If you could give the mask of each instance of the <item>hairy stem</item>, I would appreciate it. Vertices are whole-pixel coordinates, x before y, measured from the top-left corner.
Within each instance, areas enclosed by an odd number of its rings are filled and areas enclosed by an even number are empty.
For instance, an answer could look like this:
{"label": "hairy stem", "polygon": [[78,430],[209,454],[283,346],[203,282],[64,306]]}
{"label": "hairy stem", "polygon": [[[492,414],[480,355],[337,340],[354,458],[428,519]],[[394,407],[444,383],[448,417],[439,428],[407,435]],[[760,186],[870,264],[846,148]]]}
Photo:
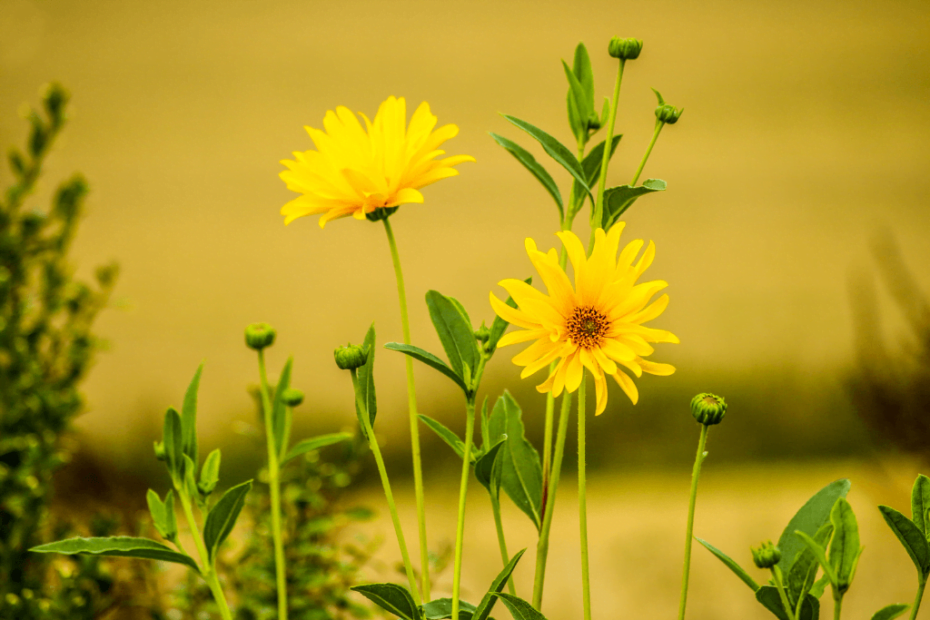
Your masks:
{"label": "hairy stem", "polygon": [[700,438],[693,468],[686,531],[684,561],[679,611],[679,620],[684,620],[688,589],[695,509],[698,485],[702,464],[705,458],[705,449],[709,426],[701,424]]}

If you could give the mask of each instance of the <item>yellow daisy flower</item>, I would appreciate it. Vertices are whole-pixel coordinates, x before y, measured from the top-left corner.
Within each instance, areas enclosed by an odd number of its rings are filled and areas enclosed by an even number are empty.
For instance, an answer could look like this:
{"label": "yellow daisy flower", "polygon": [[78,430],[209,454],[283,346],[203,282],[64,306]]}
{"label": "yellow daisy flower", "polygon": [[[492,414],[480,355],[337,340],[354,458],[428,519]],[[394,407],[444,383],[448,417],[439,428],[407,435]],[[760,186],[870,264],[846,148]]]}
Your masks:
{"label": "yellow daisy flower", "polygon": [[639,378],[643,372],[663,376],[671,375],[675,369],[670,365],[645,360],[654,350],[650,343],[678,343],[679,339],[671,332],[645,327],[645,323],[659,316],[667,306],[669,299],[667,294],[650,303],[653,296],[668,285],[659,280],[636,284],[637,280],[651,264],[655,255],[655,246],[651,241],[635,265],[634,260],[644,245],[642,240],[631,241],[617,257],[621,232],[625,224],[620,222],[607,233],[598,228],[592,253],[588,258],[580,239],[570,231],[558,233],[573,265],[575,280],[574,288],[561,266],[555,248],[546,253],[540,252],[532,239],[526,239],[526,250],[548,291],[547,295],[518,279],[503,280],[499,284],[509,292],[519,308],[512,308],[491,293],[490,300],[495,312],[506,321],[524,329],[505,334],[498,346],[534,341],[530,346],[513,358],[514,363],[524,367],[520,377],[525,378],[559,360],[555,370],[536,390],[559,396],[563,389],[574,392],[582,382],[584,367],[595,377],[597,414],[603,413],[607,402],[606,375],[612,376],[635,405],[638,400],[638,388],[621,366]]}
{"label": "yellow daisy flower", "polygon": [[444,178],[458,175],[455,165],[475,159],[464,155],[435,159],[446,152],[437,148],[458,134],[458,127],[450,123],[433,131],[437,121],[425,101],[419,106],[407,127],[405,99],[391,96],[381,104],[373,122],[360,113],[365,123],[364,129],[354,114],[344,106],[326,113],[324,120],[325,131],[306,127],[317,150],[293,153],[295,160],[281,161],[288,169],[280,173],[288,188],[303,195],[286,204],[281,210],[287,224],[303,215],[322,214],[319,224],[350,215],[360,220],[380,208],[392,208],[405,203],[422,203],[424,199],[418,189]]}

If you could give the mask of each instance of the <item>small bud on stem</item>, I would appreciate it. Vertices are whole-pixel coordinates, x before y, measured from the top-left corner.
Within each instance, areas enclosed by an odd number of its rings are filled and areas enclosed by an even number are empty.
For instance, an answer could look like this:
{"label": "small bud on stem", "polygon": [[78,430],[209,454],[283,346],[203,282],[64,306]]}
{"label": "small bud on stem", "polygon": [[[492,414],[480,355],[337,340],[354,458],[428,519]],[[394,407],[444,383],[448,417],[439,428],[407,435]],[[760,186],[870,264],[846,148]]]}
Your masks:
{"label": "small bud on stem", "polygon": [[358,345],[347,344],[346,346],[337,347],[334,352],[334,357],[337,365],[340,369],[347,370],[354,370],[362,366],[367,362],[368,354],[368,349]]}
{"label": "small bud on stem", "polygon": [[270,346],[275,342],[276,330],[266,323],[255,323],[248,326],[245,331],[245,340],[248,347],[258,351]]}
{"label": "small bud on stem", "polygon": [[707,426],[719,424],[723,419],[727,410],[727,404],[723,398],[709,393],[702,393],[695,396],[691,402],[691,409],[693,417],[701,424]]}

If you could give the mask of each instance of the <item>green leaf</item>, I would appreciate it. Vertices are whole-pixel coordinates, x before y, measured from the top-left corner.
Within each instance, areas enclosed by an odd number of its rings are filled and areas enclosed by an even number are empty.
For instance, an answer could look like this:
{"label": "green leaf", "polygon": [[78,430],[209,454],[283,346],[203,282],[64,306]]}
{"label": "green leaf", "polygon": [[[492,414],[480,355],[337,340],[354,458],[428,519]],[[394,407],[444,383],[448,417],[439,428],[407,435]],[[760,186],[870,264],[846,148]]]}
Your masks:
{"label": "green leaf", "polygon": [[930,538],[930,517],[927,512],[930,512],[930,478],[922,474],[919,474],[913,486],[911,498],[912,504],[912,520],[919,530],[924,534],[925,538]]}
{"label": "green leaf", "polygon": [[509,392],[505,391],[495,404],[489,422],[491,441],[499,441],[506,436],[508,440],[506,446],[502,448],[501,483],[504,490],[511,499],[533,522],[538,529],[541,525],[542,473],[539,456],[536,450],[526,438],[521,409]]}
{"label": "green leaf", "polygon": [[461,306],[458,302],[432,289],[426,295],[426,301],[433,324],[448,358],[451,367],[469,388],[465,392],[471,393],[471,385],[481,357],[478,349],[473,327],[460,310]]}
{"label": "green leaf", "polygon": [[564,208],[561,194],[555,182],[549,173],[542,165],[538,163],[533,155],[514,142],[491,131],[490,135],[500,146],[504,148],[535,177],[554,200],[559,210],[560,216],[560,221],[564,217],[563,210]]}
{"label": "green leaf", "polygon": [[194,375],[186,391],[181,412],[181,418],[183,445],[183,452],[189,456],[193,462],[197,463],[199,459],[196,426],[197,404],[198,393],[200,380],[204,364],[201,363]]}
{"label": "green leaf", "polygon": [[582,117],[578,110],[572,89],[570,88],[566,96],[566,105],[567,109],[569,126],[577,143],[586,143],[588,138],[587,123]]}
{"label": "green leaf", "polygon": [[926,576],[930,571],[930,551],[927,540],[915,524],[898,511],[887,506],[878,506],[880,512],[888,525],[904,547],[921,576]]}
{"label": "green leaf", "polygon": [[274,393],[274,400],[272,404],[271,421],[275,450],[279,458],[288,447],[284,445],[289,432],[289,423],[287,411],[287,407],[283,399],[284,393],[289,387],[292,370],[293,358],[289,357],[284,366]]}
{"label": "green leaf", "polygon": [[583,42],[579,42],[575,50],[573,61],[572,71],[582,86],[587,100],[591,102],[591,111],[593,111],[594,93],[594,79],[592,66],[588,52]]}
{"label": "green leaf", "polygon": [[516,596],[501,592],[494,595],[501,599],[510,612],[514,620],[546,620],[544,616],[538,611],[528,602]]}
{"label": "green leaf", "polygon": [[169,407],[166,413],[164,423],[163,439],[165,451],[166,464],[176,488],[183,482],[183,435],[181,418],[178,412],[173,408]]}
{"label": "green leaf", "polygon": [[[148,507],[156,529],[162,537],[169,540],[177,533],[176,522],[173,531],[170,524],[166,503],[161,500],[159,495],[154,490],[149,489],[146,496]],[[173,492],[169,490],[167,497],[173,509]]]}
{"label": "green leaf", "polygon": [[582,185],[585,190],[590,191],[581,166],[571,151],[547,133],[531,124],[509,115],[503,115],[504,118],[528,134],[539,142],[547,153],[557,162],[561,165]]}
{"label": "green leaf", "polygon": [[851,506],[846,499],[841,497],[836,502],[831,512],[831,520],[834,530],[834,535],[830,544],[829,559],[836,575],[841,593],[848,589],[860,551],[860,541],[857,522]]}
{"label": "green leaf", "polygon": [[419,419],[455,451],[459,458],[463,458],[465,444],[453,431],[438,421],[426,415],[420,414]]}
{"label": "green leaf", "polygon": [[205,521],[203,534],[211,564],[215,561],[216,553],[219,548],[226,539],[232,530],[244,505],[245,498],[251,488],[252,481],[250,480],[231,488],[221,497],[209,512]]}
{"label": "green leaf", "polygon": [[822,575],[821,578],[816,581],[809,591],[810,595],[818,599],[822,596],[826,588],[829,583],[829,577],[826,575]]}
{"label": "green leaf", "polygon": [[[368,411],[370,423],[373,429],[377,412],[376,392],[373,372],[375,357],[376,335],[374,322],[372,323],[363,342],[363,347],[368,347],[368,357],[366,363],[357,370],[357,380],[359,392],[358,399],[364,403]],[[362,413],[356,401],[356,411],[363,433],[365,426],[362,422]]]}
{"label": "green leaf", "polygon": [[822,489],[809,499],[805,504],[792,518],[781,535],[777,544],[782,554],[782,558],[778,565],[784,574],[788,574],[795,559],[806,544],[794,533],[799,530],[813,536],[823,525],[829,521],[831,511],[837,499],[846,496],[850,487],[850,482],[846,479],[841,479],[833,482]]}
{"label": "green leaf", "polygon": [[838,588],[838,579],[833,566],[827,558],[825,549],[809,535],[799,530],[796,533],[801,540],[813,553],[816,560],[820,564],[832,585]]}
{"label": "green leaf", "polygon": [[502,592],[516,567],[526,550],[526,548],[516,553],[493,581],[488,591],[482,599],[475,611],[473,620],[487,620],[490,613],[496,601],[495,595]]}
{"label": "green leaf", "polygon": [[872,616],[871,620],[892,620],[904,614],[910,607],[908,604],[891,604],[878,611]]}
{"label": "green leaf", "polygon": [[[790,599],[794,603],[810,591],[814,585],[820,565],[812,549],[805,546],[797,555],[786,580]],[[812,538],[820,545],[825,548],[835,528],[832,523],[825,523]]]}
{"label": "green leaf", "polygon": [[[423,605],[423,612],[426,620],[440,620],[451,619],[452,615],[452,598],[440,598]],[[475,610],[475,606],[465,601],[459,600],[459,619],[466,620],[472,618]]]}
{"label": "green leaf", "polygon": [[219,449],[215,449],[209,453],[201,469],[200,478],[198,484],[198,489],[206,496],[210,495],[215,489],[219,480],[219,474],[221,459],[221,454]]}
{"label": "green leaf", "polygon": [[183,459],[184,463],[183,472],[184,489],[188,496],[200,503],[201,499],[196,480],[196,466],[187,454],[183,454]]}
{"label": "green leaf", "polygon": [[496,497],[499,496],[501,481],[501,474],[502,462],[500,458],[501,450],[507,439],[502,439],[495,444],[485,453],[478,458],[475,464],[475,474],[477,479],[488,491]]}
{"label": "green leaf", "polygon": [[355,586],[350,589],[363,595],[380,607],[397,616],[406,620],[420,620],[420,613],[417,605],[407,589],[395,584],[386,583],[384,584],[374,584]]}
{"label": "green leaf", "polygon": [[450,367],[438,357],[424,350],[414,346],[395,342],[390,342],[384,345],[384,348],[395,351],[401,352],[437,370],[451,379],[467,393],[469,388],[465,383],[462,378],[457,375],[454,370]]}
{"label": "green leaf", "polygon": [[298,443],[290,450],[282,461],[282,465],[287,462],[305,453],[348,440],[352,438],[351,433],[342,432],[318,436],[313,438],[305,439]]}
{"label": "green leaf", "polygon": [[586,138],[588,117],[593,113],[593,99],[589,99],[588,94],[576,75],[563,59],[562,63],[564,71],[570,87],[569,93],[579,115],[579,119],[584,128]]}
{"label": "green leaf", "polygon": [[[489,355],[493,355],[496,350],[498,342],[504,334],[509,323],[500,317],[496,315],[490,329],[490,334],[486,349]],[[512,308],[516,308],[518,304],[509,296],[505,303]],[[529,277],[523,281],[528,284],[532,284],[532,277]]]}
{"label": "green leaf", "polygon": [[608,231],[638,198],[643,195],[666,190],[667,186],[665,181],[658,179],[646,179],[641,186],[634,187],[629,185],[624,185],[606,189],[604,197],[603,222],[603,228]]}
{"label": "green leaf", "polygon": [[199,570],[195,561],[185,554],[179,553],[160,543],[146,538],[126,537],[87,538],[73,538],[46,544],[30,549],[30,551],[39,553],[84,554],[148,559],[171,562],[185,565],[197,571]]}
{"label": "green leaf", "polygon": [[726,554],[709,543],[702,539],[695,537],[698,542],[706,548],[719,559],[738,577],[749,587],[754,591],[758,591],[760,587],[746,571],[742,567]]}
{"label": "green leaf", "polygon": [[[605,141],[601,141],[586,155],[582,161],[582,166],[589,186],[594,187],[596,183],[603,161],[603,153]],[[577,212],[584,204],[584,200],[575,200],[575,197],[584,197],[584,189],[574,180],[572,191],[573,200],[571,206],[572,210],[571,217],[573,218]],[[612,146],[610,156],[612,157],[623,135],[617,135],[612,137]]]}
{"label": "green leaf", "polygon": [[[758,589],[756,593],[756,598],[764,607],[770,611],[781,620],[788,620],[788,616],[784,609],[780,596],[776,587],[769,585],[765,585]],[[815,598],[808,595],[802,603],[798,620],[817,620],[819,617],[819,601]]]}

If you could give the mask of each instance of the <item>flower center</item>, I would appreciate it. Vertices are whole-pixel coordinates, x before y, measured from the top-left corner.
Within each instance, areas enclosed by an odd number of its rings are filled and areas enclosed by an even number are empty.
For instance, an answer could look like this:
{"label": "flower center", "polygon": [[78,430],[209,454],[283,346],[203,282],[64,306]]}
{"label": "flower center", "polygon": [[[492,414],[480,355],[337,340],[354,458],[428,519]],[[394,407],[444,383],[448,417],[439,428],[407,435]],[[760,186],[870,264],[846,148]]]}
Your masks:
{"label": "flower center", "polygon": [[568,337],[581,348],[590,349],[599,345],[603,336],[607,333],[609,326],[608,317],[592,307],[577,307],[567,321],[566,325]]}

